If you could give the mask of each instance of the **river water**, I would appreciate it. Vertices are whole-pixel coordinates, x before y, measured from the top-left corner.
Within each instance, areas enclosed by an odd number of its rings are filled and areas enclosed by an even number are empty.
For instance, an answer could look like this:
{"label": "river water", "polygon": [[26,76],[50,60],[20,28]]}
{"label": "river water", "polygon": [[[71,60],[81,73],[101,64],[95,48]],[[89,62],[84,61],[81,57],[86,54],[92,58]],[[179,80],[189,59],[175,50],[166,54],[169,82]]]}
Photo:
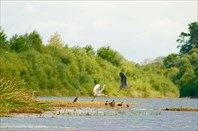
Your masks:
{"label": "river water", "polygon": [[[150,130],[155,130],[159,131],[164,130],[171,130],[198,131],[198,112],[190,112],[168,111],[163,111],[160,109],[175,107],[181,107],[198,108],[198,99],[162,99],[154,98],[156,99],[146,98],[105,98],[97,97],[94,101],[110,101],[114,100],[117,102],[131,103],[135,103],[135,105],[129,108],[119,109],[91,109],[87,108],[83,109],[75,109],[59,110],[58,115],[56,111],[54,114],[38,115],[17,115],[13,117],[0,117],[0,130],[22,130],[26,131],[33,130],[31,131],[38,130],[87,130],[122,130]],[[73,101],[74,97],[40,97],[39,100],[62,100]],[[88,97],[81,97],[78,101],[91,101],[92,98]]]}

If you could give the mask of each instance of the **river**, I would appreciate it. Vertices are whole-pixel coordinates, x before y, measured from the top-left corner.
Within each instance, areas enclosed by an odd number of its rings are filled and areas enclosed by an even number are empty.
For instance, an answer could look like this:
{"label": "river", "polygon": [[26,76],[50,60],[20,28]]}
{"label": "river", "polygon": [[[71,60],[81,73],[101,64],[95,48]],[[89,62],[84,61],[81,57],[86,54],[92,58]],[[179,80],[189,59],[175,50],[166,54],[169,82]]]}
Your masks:
{"label": "river", "polygon": [[[165,99],[157,98],[107,98],[97,97],[94,101],[110,101],[114,100],[117,102],[132,103],[136,103],[135,105],[129,108],[121,109],[89,109],[87,108],[83,109],[73,110],[73,112],[88,112],[90,115],[80,115],[76,114],[74,115],[68,114],[69,110],[62,110],[65,114],[59,115],[42,115],[44,116],[36,115],[18,115],[11,117],[0,117],[0,126],[1,130],[22,130],[27,131],[42,130],[88,130],[135,130],[169,130],[173,130],[198,131],[198,112],[190,112],[168,111],[163,111],[160,109],[175,107],[181,107],[198,108],[198,99],[177,99],[163,98]],[[62,100],[73,101],[74,97],[40,97],[39,100]],[[80,97],[78,101],[89,101],[93,98],[87,97]]]}

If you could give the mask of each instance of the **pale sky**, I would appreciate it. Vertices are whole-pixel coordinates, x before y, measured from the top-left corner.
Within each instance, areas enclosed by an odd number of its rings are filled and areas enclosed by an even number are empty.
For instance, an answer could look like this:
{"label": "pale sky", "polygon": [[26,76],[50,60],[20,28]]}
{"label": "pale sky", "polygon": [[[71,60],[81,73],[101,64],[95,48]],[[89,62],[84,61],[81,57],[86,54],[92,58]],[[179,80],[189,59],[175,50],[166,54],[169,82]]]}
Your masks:
{"label": "pale sky", "polygon": [[36,29],[41,36],[44,44],[47,44],[50,37],[52,35],[56,32],[61,35],[62,40],[71,47],[75,45],[83,47],[88,44],[94,47],[95,51],[103,46],[110,46],[112,49],[117,51],[121,54],[128,60],[138,63],[142,62],[145,59],[154,59],[157,57],[166,56],[171,53],[178,53],[177,45],[176,41],[180,33],[188,31],[188,24],[198,20],[197,12],[198,4],[197,0],[189,1],[139,1],[107,1],[109,2],[101,1],[40,1],[1,1],[1,19],[0,24],[9,38],[16,34],[23,34],[31,32]]}

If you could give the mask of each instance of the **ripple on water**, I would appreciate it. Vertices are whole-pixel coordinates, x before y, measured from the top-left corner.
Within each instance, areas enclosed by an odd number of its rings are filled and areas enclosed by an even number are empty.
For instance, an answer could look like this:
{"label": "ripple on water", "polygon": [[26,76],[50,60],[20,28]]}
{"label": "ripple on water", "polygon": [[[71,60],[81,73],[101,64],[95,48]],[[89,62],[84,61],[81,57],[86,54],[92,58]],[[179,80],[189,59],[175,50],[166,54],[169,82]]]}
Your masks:
{"label": "ripple on water", "polygon": [[[87,108],[83,109],[67,109],[69,110],[62,109],[55,111],[51,114],[35,115],[24,115],[12,117],[1,117],[0,124],[1,129],[10,130],[18,129],[21,130],[36,130],[40,128],[42,130],[186,130],[197,131],[198,129],[197,123],[198,123],[198,112],[189,112],[167,111],[162,111],[158,109],[173,107],[181,107],[179,106],[188,107],[197,107],[197,99],[136,99],[131,99],[129,98],[125,99],[121,98],[121,99],[117,98],[114,100],[118,101],[143,103],[142,105],[138,105],[133,108],[119,109],[111,110],[113,109],[91,109]],[[105,101],[107,99],[97,98],[97,100]],[[89,98],[85,98],[86,100]]]}

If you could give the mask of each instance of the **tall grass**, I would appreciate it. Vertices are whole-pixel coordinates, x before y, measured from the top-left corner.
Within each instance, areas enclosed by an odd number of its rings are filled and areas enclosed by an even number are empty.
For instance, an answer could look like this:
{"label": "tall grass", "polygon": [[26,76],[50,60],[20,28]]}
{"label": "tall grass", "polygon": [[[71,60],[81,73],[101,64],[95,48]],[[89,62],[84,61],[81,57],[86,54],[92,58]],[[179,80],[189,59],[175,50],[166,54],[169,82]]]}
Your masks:
{"label": "tall grass", "polygon": [[13,81],[15,80],[6,80],[2,78],[0,78],[0,99],[6,101],[21,102],[25,102],[25,103],[33,101],[31,94],[28,92],[23,88],[23,84],[21,83],[17,83]]}
{"label": "tall grass", "polygon": [[26,86],[22,83],[24,82],[18,83],[14,81],[16,80],[13,79],[9,80],[2,78],[0,78],[0,116],[2,116],[6,114],[15,113],[19,113],[17,112],[24,113],[32,113],[30,112],[38,113],[36,112],[41,113],[43,109],[46,109],[47,105],[43,104],[39,104],[39,102],[33,99],[32,94],[26,90],[27,89],[23,87]]}

